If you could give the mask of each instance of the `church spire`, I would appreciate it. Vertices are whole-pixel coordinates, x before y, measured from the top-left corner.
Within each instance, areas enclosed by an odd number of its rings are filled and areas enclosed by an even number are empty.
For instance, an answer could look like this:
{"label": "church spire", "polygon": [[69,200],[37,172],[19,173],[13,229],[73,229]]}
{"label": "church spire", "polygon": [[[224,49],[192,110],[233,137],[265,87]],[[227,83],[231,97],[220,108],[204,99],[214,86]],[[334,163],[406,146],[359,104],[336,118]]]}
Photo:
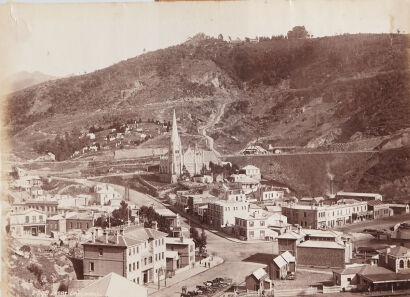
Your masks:
{"label": "church spire", "polygon": [[173,116],[172,131],[171,141],[174,145],[175,144],[179,142],[179,138],[177,124],[175,110],[174,108],[173,112]]}
{"label": "church spire", "polygon": [[169,145],[169,158],[168,156],[170,172],[171,174],[175,174],[179,176],[181,174],[183,165],[182,154],[182,149],[181,142],[179,137],[177,123],[176,119],[175,110],[173,112],[173,121],[172,128],[171,137]]}

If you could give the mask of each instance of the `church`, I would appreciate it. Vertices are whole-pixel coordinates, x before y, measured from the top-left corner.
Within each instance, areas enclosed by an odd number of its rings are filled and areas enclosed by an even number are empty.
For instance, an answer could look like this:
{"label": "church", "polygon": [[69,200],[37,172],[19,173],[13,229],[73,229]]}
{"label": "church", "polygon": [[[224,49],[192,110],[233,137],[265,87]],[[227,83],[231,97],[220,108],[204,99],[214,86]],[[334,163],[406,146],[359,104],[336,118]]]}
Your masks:
{"label": "church", "polygon": [[196,147],[193,149],[189,146],[184,152],[178,132],[175,110],[174,111],[173,116],[171,136],[169,144],[168,153],[160,157],[160,173],[168,176],[168,180],[175,183],[179,177],[186,171],[191,176],[200,174],[203,168],[209,169],[209,162],[218,163],[218,159],[216,155],[213,151],[203,150]]}

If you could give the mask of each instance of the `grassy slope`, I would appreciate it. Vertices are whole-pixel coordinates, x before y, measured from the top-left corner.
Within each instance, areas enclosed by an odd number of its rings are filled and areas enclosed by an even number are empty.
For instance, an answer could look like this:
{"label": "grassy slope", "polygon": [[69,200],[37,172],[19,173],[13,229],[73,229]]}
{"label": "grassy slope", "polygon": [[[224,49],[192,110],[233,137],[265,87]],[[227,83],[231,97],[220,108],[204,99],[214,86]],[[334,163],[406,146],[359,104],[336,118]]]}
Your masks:
{"label": "grassy slope", "polygon": [[[354,147],[357,140],[361,141],[360,147],[372,148],[382,141],[400,135],[402,129],[410,127],[410,113],[408,75],[408,55],[409,45],[407,35],[363,35],[359,34],[301,40],[286,40],[280,39],[255,43],[230,44],[221,40],[196,38],[180,45],[142,55],[89,74],[44,83],[12,94],[10,100],[8,122],[12,124],[18,143],[15,149],[29,148],[32,143],[40,138],[53,137],[58,133],[77,127],[85,129],[94,124],[106,123],[119,116],[123,119],[130,117],[153,117],[160,120],[171,120],[172,108],[177,110],[182,128],[186,135],[197,134],[199,126],[203,125],[221,102],[228,102],[220,122],[208,134],[216,138],[215,147],[222,152],[236,152],[249,142],[259,138],[261,143],[279,145],[306,145],[314,147],[330,144],[350,142],[350,147]],[[384,178],[377,184],[369,185],[362,173],[382,175],[382,169],[371,169],[381,162],[381,168],[395,162],[388,153],[377,158],[353,159],[344,163],[348,158],[333,157],[321,159],[298,157],[287,165],[278,161],[282,169],[269,173],[280,176],[280,180],[300,183],[300,192],[314,192],[327,186],[325,167],[329,161],[343,165],[340,173],[336,172],[339,184],[353,189],[358,188],[379,190],[386,183],[391,183],[406,177],[406,171],[391,172],[392,177]],[[163,143],[164,139],[158,139],[144,145],[148,147]],[[310,176],[313,170],[321,177]]]}

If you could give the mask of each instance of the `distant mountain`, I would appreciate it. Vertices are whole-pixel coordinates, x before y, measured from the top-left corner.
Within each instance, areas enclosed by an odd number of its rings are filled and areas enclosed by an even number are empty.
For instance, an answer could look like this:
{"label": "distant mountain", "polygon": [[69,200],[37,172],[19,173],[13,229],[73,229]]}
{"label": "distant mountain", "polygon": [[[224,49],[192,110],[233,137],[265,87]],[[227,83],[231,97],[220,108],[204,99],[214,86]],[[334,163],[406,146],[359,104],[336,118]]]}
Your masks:
{"label": "distant mountain", "polygon": [[14,92],[34,85],[50,80],[56,79],[56,77],[44,74],[40,72],[31,72],[33,73],[22,71],[24,72],[19,72],[0,80],[0,91],[2,94]]}
{"label": "distant mountain", "polygon": [[[228,42],[200,34],[182,44],[138,56],[92,73],[49,81],[9,94],[10,101],[7,123],[19,142],[32,146],[34,132],[40,132],[35,140],[52,135],[61,134],[75,128],[86,129],[95,124],[111,123],[114,119],[144,118],[171,121],[172,109],[176,109],[182,127],[188,136],[201,134],[201,126],[209,125],[208,133],[215,141],[215,148],[222,153],[234,153],[251,143],[257,143],[263,146],[297,146],[325,151],[343,150],[366,151],[376,148],[388,149],[389,145],[395,149],[408,145],[408,141],[398,141],[410,130],[410,95],[408,54],[410,45],[408,35],[398,34],[362,34],[315,38],[287,39],[283,37],[260,38],[259,42],[243,41]],[[372,158],[362,164],[360,174],[354,171],[357,164],[351,163],[352,170],[339,180],[345,184],[354,179],[355,183],[350,183],[353,190],[359,186],[370,190],[368,175],[382,173],[379,167],[370,170],[382,160],[384,166],[393,160],[397,163],[406,162],[406,154],[395,154],[396,158],[387,158],[386,154],[378,158]],[[394,180],[401,179],[400,172],[395,172]],[[361,179],[364,170],[368,174]]]}

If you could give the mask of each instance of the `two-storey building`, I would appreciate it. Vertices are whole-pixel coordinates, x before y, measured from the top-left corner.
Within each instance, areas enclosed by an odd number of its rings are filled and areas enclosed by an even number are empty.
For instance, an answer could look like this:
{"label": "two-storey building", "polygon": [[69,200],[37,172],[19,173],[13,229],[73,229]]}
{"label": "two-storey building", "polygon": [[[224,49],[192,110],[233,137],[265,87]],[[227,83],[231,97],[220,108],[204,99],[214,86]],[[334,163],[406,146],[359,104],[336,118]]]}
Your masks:
{"label": "two-storey building", "polygon": [[166,266],[166,260],[165,253],[166,249],[165,238],[167,234],[150,228],[145,228],[141,226],[127,226],[122,229],[113,229],[106,231],[102,235],[94,233],[91,240],[83,243],[84,254],[83,263],[84,279],[95,279],[106,275],[112,271],[122,276],[139,284],[145,284],[151,282],[155,282],[164,277]]}
{"label": "two-storey building", "polygon": [[15,237],[28,236],[37,236],[40,234],[46,234],[46,223],[47,215],[39,210],[32,209],[28,209],[24,211],[17,213],[11,213],[9,218],[10,222],[10,234]]}
{"label": "two-storey building", "polygon": [[218,229],[225,227],[234,226],[235,224],[235,217],[248,214],[249,203],[241,201],[233,201],[219,200],[217,201],[208,203],[208,209],[207,213],[208,219],[208,223]]}

